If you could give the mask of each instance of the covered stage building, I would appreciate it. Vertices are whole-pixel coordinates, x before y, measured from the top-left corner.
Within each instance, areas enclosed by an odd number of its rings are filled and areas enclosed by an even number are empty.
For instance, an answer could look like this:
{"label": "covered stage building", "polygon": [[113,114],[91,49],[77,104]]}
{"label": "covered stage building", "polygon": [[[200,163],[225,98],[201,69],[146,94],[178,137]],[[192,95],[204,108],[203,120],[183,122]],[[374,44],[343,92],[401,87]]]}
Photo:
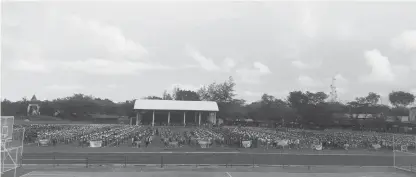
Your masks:
{"label": "covered stage building", "polygon": [[149,124],[153,126],[158,125],[190,125],[188,124],[200,125],[205,123],[216,124],[217,120],[216,115],[219,110],[218,106],[216,102],[206,101],[185,101],[163,100],[136,100],[134,104],[134,109],[136,113],[136,118],[130,118],[130,125]]}

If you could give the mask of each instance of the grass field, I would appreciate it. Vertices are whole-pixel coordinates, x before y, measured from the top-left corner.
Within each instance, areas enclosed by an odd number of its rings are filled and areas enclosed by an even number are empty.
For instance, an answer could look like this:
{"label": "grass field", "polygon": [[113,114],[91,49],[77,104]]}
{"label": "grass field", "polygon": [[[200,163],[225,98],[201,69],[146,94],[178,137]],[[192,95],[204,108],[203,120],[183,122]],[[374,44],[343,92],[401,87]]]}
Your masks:
{"label": "grass field", "polygon": [[294,173],[272,172],[138,172],[122,172],[100,173],[95,172],[91,173],[83,173],[75,172],[77,173],[57,172],[51,172],[47,173],[41,172],[33,172],[23,176],[26,177],[43,177],[47,176],[66,177],[112,177],[116,176],[121,177],[138,177],[136,176],[145,177],[251,177],[255,176],[270,177],[277,177],[275,176],[284,177],[319,177],[361,177],[365,176],[384,177],[408,177],[410,176],[405,174],[389,173],[379,173],[375,172],[371,173],[336,173],[338,174],[330,173],[329,174],[323,173]]}
{"label": "grass field", "polygon": [[[138,177],[136,176],[145,177],[250,177],[254,176],[271,177],[311,177],[309,176],[318,177],[394,177],[409,177],[412,175],[389,168],[364,168],[326,167],[321,168],[311,169],[306,170],[297,168],[223,168],[219,169],[207,168],[195,168],[191,169],[187,168],[171,168],[159,169],[127,168],[121,169],[107,168],[82,170],[80,169],[69,169],[56,170],[46,169],[19,173],[19,176],[26,177],[106,177],[111,177],[115,176],[120,177]],[[7,175],[3,177],[10,177]]]}
{"label": "grass field", "polygon": [[[187,146],[179,148],[173,148],[165,149],[157,137],[148,148],[132,148],[127,144],[123,144],[119,147],[109,147],[97,148],[79,147],[76,143],[45,147],[38,147],[33,144],[24,146],[23,161],[23,167],[18,170],[19,175],[26,174],[26,177],[52,176],[69,177],[116,176],[120,177],[141,176],[147,177],[154,176],[195,176],[208,177],[212,176],[241,177],[260,175],[267,176],[295,176],[304,177],[306,172],[310,176],[363,177],[361,176],[388,177],[392,176],[405,177],[409,175],[392,170],[393,158],[392,151],[347,150],[332,150],[314,151],[309,149],[295,150],[284,149],[238,148],[216,146],[212,148],[204,149],[197,147]],[[411,165],[416,161],[416,157],[409,156],[404,153],[396,155],[396,162],[405,165]],[[177,131],[182,131],[187,128],[178,128]],[[217,166],[215,169],[207,168]]]}

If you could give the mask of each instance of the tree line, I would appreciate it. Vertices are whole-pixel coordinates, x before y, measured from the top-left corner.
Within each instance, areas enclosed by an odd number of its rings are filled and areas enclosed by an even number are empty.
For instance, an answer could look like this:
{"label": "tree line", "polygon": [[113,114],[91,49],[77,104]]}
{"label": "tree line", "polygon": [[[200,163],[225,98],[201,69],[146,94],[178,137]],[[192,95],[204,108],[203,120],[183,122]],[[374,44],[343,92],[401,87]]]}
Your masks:
{"label": "tree line", "polygon": [[[377,118],[382,118],[388,116],[409,116],[409,111],[408,107],[415,101],[415,95],[408,92],[400,91],[392,91],[389,95],[389,100],[392,107],[380,103],[380,95],[376,93],[372,92],[365,96],[356,98],[348,103],[332,102],[328,100],[329,95],[323,92],[295,91],[290,92],[286,99],[280,99],[268,94],[263,94],[259,100],[248,104],[245,100],[236,98],[235,88],[236,84],[231,76],[226,81],[219,83],[215,82],[205,86],[196,91],[194,91],[178,88],[174,88],[172,92],[165,91],[161,96],[155,95],[145,97],[142,99],[201,101],[213,101],[217,102],[220,110],[217,116],[226,119],[250,119],[262,121],[271,121],[284,123],[311,124],[325,125],[330,123],[338,117],[348,115],[348,117],[357,118],[361,114],[376,115]],[[134,100],[127,100],[123,102],[116,103],[108,99],[104,99],[78,93],[68,97],[51,100],[39,101],[41,115],[57,116],[67,119],[81,119],[91,113],[126,116],[134,116],[133,108]],[[22,100],[14,102],[4,99],[1,104],[2,115],[18,116],[22,116],[26,115],[27,107],[30,101],[26,98],[22,98]]]}

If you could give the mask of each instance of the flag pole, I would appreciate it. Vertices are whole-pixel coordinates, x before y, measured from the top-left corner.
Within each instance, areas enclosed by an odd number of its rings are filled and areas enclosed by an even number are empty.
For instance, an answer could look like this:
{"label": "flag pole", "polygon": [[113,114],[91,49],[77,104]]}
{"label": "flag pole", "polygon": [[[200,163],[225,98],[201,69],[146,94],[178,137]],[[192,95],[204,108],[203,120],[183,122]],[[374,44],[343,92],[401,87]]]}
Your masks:
{"label": "flag pole", "polygon": [[396,162],[395,147],[395,138],[393,133],[393,167],[396,167]]}

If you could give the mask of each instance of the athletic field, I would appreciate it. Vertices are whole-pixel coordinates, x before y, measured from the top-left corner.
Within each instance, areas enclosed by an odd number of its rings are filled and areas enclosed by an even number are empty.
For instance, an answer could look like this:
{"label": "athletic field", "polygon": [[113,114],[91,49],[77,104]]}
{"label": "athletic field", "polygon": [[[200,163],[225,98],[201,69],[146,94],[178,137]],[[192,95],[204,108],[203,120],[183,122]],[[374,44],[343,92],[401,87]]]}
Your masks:
{"label": "athletic field", "polygon": [[65,172],[32,172],[21,177],[44,177],[48,176],[63,177],[112,177],[116,176],[121,177],[138,177],[136,176],[145,177],[251,177],[255,176],[268,177],[277,177],[275,176],[284,177],[347,177],[406,177],[410,177],[410,175],[397,173],[382,173],[378,172],[364,173],[295,173],[273,172],[113,172],[107,173],[89,172],[80,173],[82,172],[75,172],[71,173]]}
{"label": "athletic field", "polygon": [[[343,167],[340,166],[336,167],[316,167],[312,168],[298,167],[287,167],[283,168],[281,167],[259,168],[241,167],[233,168],[197,168],[193,167],[187,168],[151,168],[137,168],[132,167],[128,168],[119,168],[115,167],[111,168],[107,167],[103,168],[69,168],[63,167],[59,169],[44,168],[33,171],[28,171],[18,174],[24,177],[105,177],[111,177],[115,176],[120,177],[134,177],[138,176],[143,177],[247,177],[258,176],[273,177],[277,176],[282,177],[308,177],[312,176],[321,177],[391,177],[409,177],[413,174],[410,174],[395,170],[391,168],[380,168],[370,167],[366,168],[348,167]],[[10,177],[6,175],[5,177]]]}

